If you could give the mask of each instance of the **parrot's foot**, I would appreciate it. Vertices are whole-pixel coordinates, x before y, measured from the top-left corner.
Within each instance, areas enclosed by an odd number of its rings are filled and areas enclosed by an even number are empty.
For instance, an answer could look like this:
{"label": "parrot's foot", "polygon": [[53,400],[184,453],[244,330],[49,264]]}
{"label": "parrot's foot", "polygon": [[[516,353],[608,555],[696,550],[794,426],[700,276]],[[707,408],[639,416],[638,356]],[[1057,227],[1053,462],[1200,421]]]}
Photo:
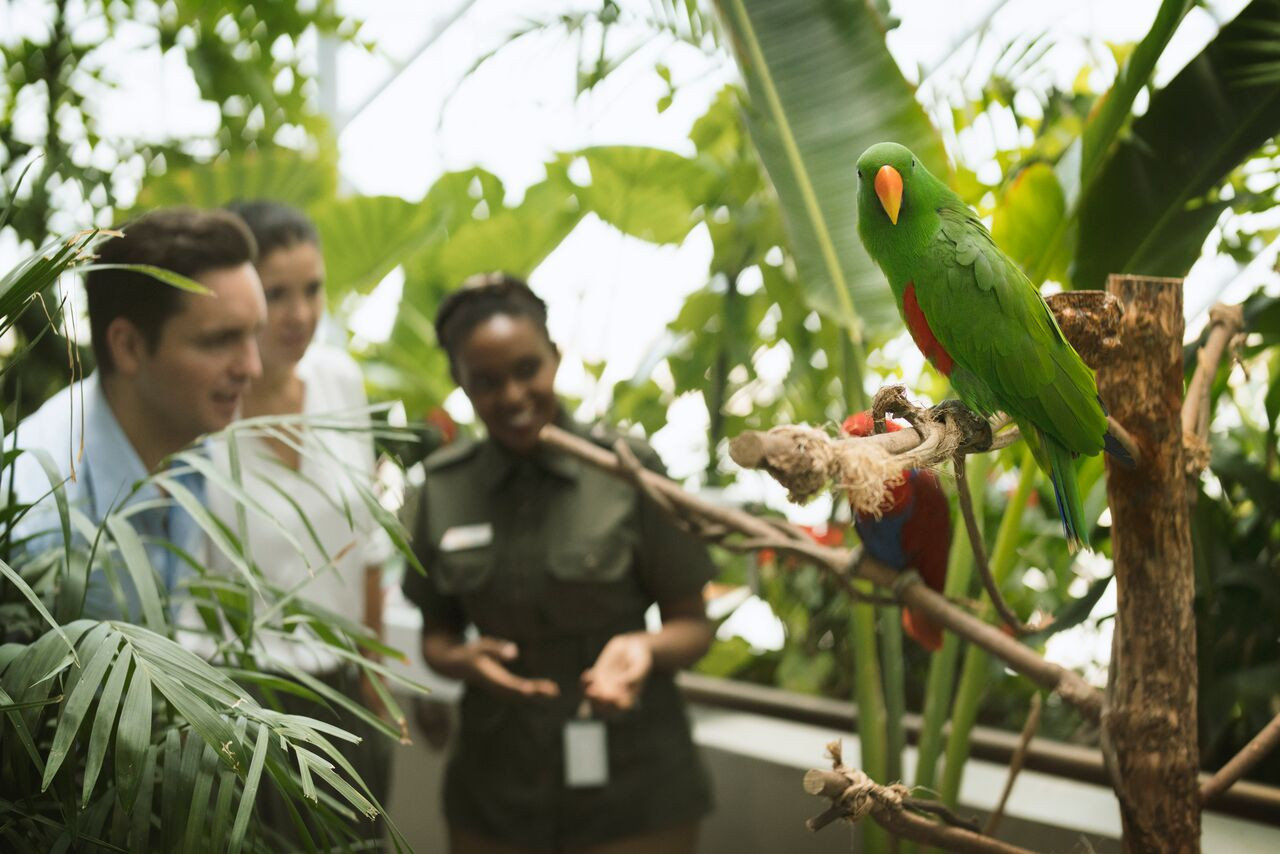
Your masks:
{"label": "parrot's foot", "polygon": [[885,432],[885,417],[890,414],[897,416],[908,422],[916,431],[922,442],[925,437],[921,425],[931,420],[928,410],[915,404],[907,397],[905,386],[896,384],[883,387],[876,394],[872,403],[871,411],[874,433],[879,434]]}
{"label": "parrot's foot", "polygon": [[968,408],[962,401],[955,399],[941,401],[927,411],[933,420],[953,423],[960,429],[963,439],[959,450],[963,452],[984,451],[990,449],[993,439],[991,425],[987,419]]}

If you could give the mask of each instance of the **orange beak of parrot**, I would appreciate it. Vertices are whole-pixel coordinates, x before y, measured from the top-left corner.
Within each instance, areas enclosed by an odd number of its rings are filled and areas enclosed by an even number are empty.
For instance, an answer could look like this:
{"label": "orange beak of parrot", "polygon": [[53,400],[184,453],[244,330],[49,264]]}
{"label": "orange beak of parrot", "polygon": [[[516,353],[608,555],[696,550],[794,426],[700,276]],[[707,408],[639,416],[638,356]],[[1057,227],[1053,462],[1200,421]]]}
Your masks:
{"label": "orange beak of parrot", "polygon": [[899,172],[893,167],[886,164],[879,169],[874,180],[875,191],[882,205],[892,224],[896,225],[901,205],[903,188],[902,178]]}

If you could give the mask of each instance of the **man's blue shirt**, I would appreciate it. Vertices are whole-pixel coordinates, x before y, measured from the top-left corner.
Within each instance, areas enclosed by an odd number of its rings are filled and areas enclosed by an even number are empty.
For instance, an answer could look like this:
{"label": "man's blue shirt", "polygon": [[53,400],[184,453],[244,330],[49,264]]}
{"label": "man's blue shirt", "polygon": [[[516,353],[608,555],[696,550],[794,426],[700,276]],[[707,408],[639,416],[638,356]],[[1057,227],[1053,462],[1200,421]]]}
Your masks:
{"label": "man's blue shirt", "polygon": [[[144,507],[128,516],[128,521],[143,541],[150,562],[162,587],[173,594],[191,568],[161,543],[170,542],[197,560],[204,560],[205,538],[197,524],[152,482],[141,483],[148,476],[143,462],[115,417],[96,372],[56,394],[6,437],[6,447],[44,450],[51,457],[61,479],[68,504],[80,510],[96,526],[110,513],[145,503]],[[24,505],[40,501],[19,523],[14,538],[32,537],[30,548],[41,550],[61,544],[60,524],[48,474],[33,454],[23,453],[14,464],[14,488],[16,500]],[[121,566],[117,573],[123,598],[123,609],[103,570],[97,568],[90,574],[83,616],[87,618],[140,620],[140,604],[131,580]],[[190,469],[173,475],[203,502],[203,477]]]}

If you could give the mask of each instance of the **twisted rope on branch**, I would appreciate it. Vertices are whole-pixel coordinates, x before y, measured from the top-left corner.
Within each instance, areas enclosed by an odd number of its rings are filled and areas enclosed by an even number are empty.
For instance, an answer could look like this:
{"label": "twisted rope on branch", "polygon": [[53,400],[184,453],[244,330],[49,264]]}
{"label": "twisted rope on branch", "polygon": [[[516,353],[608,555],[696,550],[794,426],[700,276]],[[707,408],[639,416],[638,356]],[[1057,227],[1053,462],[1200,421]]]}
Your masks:
{"label": "twisted rope on branch", "polygon": [[892,590],[901,583],[898,600],[1005,662],[1010,668],[1060,696],[1094,724],[1100,720],[1101,694],[1077,673],[1050,662],[999,629],[975,617],[913,577],[903,583],[899,573],[859,549],[837,549],[815,543],[794,527],[780,522],[761,519],[736,508],[715,504],[690,494],[673,481],[648,469],[629,470],[613,452],[549,424],[540,433],[541,442],[581,459],[619,477],[642,484],[646,491],[661,493],[674,509],[676,521],[696,518],[699,526],[709,523],[717,533],[722,529],[752,541],[754,547],[787,550],[841,579],[855,577],[867,580],[883,590]]}
{"label": "twisted rope on branch", "polygon": [[803,426],[778,426],[766,432],[747,431],[730,440],[730,456],[740,467],[765,470],[788,489],[790,500],[802,504],[829,486],[847,493],[854,511],[878,516],[892,488],[901,483],[907,471],[914,468],[934,468],[960,454],[990,451],[1006,447],[1019,437],[1015,428],[992,435],[993,424],[953,404],[939,411],[922,409],[907,403],[903,386],[889,386],[878,393],[872,411],[882,416],[885,411],[905,416],[916,429],[863,437],[834,438],[819,429]]}
{"label": "twisted rope on branch", "polygon": [[[774,537],[727,539],[734,532],[723,525],[710,523],[704,518],[679,512],[670,499],[639,475],[646,470],[624,439],[619,439],[612,445],[621,467],[620,473],[667,514],[675,526],[701,539],[736,553],[770,550],[802,559],[809,557],[806,551],[796,546],[813,542],[794,526],[778,520],[764,520],[773,523]],[[853,571],[834,574],[836,581],[851,600],[868,604],[892,606],[898,604],[897,599],[881,596],[864,594],[852,585]],[[777,536],[783,537],[782,543],[778,541]]]}
{"label": "twisted rope on branch", "polygon": [[[804,774],[803,785],[807,793],[827,798],[832,805],[819,815],[807,820],[806,827],[816,832],[839,818],[854,823],[868,816],[895,835],[928,845],[936,845],[950,851],[975,852],[982,854],[1031,854],[1025,849],[1008,844],[979,832],[976,822],[960,818],[944,805],[937,802],[911,797],[909,788],[900,783],[882,785],[870,779],[863,771],[843,765],[841,742],[835,741],[826,746],[834,770],[811,769]],[[928,820],[912,811],[923,812],[938,816],[943,823]]]}

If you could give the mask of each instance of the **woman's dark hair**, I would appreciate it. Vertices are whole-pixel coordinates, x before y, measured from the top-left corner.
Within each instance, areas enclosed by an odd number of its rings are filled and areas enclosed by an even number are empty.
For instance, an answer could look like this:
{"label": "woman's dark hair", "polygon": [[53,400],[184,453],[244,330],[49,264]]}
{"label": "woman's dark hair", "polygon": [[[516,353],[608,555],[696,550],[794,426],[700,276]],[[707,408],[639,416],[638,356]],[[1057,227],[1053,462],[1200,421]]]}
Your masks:
{"label": "woman's dark hair", "polygon": [[257,243],[259,260],[265,260],[273,251],[290,248],[298,244],[311,244],[320,247],[319,233],[309,218],[299,210],[287,204],[269,200],[234,201],[226,206],[227,210],[237,215],[247,224]]}
{"label": "woman's dark hair", "polygon": [[451,371],[457,380],[457,351],[476,327],[496,315],[528,318],[550,343],[552,343],[547,327],[547,307],[543,300],[536,295],[522,279],[505,273],[498,272],[471,276],[456,290],[447,295],[438,308],[435,319],[435,329],[438,341],[448,355]]}

